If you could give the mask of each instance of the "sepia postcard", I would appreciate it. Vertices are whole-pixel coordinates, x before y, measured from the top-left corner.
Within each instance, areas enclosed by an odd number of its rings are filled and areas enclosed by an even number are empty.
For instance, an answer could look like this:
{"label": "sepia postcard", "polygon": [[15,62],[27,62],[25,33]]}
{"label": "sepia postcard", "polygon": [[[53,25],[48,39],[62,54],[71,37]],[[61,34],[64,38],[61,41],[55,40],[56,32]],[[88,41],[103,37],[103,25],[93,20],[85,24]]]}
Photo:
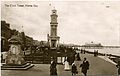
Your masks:
{"label": "sepia postcard", "polygon": [[108,1],[110,0],[102,1],[89,1],[91,0],[85,1],[80,0],[76,1],[70,0],[71,1],[65,0],[56,0],[36,1],[38,0],[32,1],[22,0],[12,1],[6,0],[8,1],[1,1],[1,76],[120,76],[120,1]]}

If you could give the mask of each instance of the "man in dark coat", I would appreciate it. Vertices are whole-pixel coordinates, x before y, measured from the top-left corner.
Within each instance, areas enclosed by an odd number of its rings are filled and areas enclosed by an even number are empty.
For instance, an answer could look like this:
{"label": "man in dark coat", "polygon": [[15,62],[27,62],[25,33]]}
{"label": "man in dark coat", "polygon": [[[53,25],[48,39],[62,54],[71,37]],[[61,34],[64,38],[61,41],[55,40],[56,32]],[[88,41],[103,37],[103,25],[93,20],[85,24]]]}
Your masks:
{"label": "man in dark coat", "polygon": [[72,76],[78,74],[77,68],[75,64],[73,62],[72,67],[72,71],[71,69],[72,75]]}
{"label": "man in dark coat", "polygon": [[57,65],[55,61],[52,61],[50,68],[50,76],[57,76],[57,70],[56,65]]}
{"label": "man in dark coat", "polygon": [[84,60],[82,64],[79,66],[82,67],[81,72],[85,75],[83,76],[87,76],[87,71],[89,68],[89,63],[86,59],[85,57]]}
{"label": "man in dark coat", "polygon": [[120,76],[120,61],[117,62],[119,63],[115,66],[118,68],[118,76]]}

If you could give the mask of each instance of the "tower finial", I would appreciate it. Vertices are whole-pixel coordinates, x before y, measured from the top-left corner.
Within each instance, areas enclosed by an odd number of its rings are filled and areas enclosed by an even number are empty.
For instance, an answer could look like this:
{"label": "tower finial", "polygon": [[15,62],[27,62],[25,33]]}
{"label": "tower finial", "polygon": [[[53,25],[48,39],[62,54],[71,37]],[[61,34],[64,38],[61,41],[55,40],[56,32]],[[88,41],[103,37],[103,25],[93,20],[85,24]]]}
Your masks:
{"label": "tower finial", "polygon": [[55,11],[55,6],[53,8]]}

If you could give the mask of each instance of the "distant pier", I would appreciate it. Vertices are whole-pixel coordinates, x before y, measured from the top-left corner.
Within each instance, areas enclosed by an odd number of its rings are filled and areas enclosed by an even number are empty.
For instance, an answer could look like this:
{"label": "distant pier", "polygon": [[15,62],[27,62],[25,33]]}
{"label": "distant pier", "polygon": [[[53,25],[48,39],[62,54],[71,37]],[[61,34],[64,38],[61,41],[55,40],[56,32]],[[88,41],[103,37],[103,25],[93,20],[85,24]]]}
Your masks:
{"label": "distant pier", "polygon": [[68,47],[80,48],[80,47],[87,48],[120,48],[120,46],[108,46],[110,45],[106,46],[108,45],[104,46],[88,46],[76,45],[71,45]]}

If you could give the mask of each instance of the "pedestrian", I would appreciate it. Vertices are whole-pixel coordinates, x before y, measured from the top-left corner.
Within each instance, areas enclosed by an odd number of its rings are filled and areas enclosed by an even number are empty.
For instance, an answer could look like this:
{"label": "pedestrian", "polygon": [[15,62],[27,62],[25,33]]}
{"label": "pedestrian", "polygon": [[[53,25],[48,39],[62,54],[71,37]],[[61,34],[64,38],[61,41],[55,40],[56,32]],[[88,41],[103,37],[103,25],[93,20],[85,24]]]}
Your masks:
{"label": "pedestrian", "polygon": [[77,61],[81,61],[80,54],[78,52],[77,54],[76,58],[77,56]]}
{"label": "pedestrian", "polygon": [[84,55],[86,51],[84,48]]}
{"label": "pedestrian", "polygon": [[83,53],[83,49],[81,49],[81,55]]}
{"label": "pedestrian", "polygon": [[118,76],[120,76],[120,61],[117,62],[119,63],[115,66],[118,68]]}
{"label": "pedestrian", "polygon": [[79,66],[82,68],[81,71],[84,75],[85,76],[87,76],[87,70],[89,70],[89,63],[86,59],[85,57],[84,60],[82,64]]}
{"label": "pedestrian", "polygon": [[69,71],[70,69],[69,62],[67,61],[67,57],[65,57],[64,65],[64,69],[65,71]]}
{"label": "pedestrian", "polygon": [[97,51],[97,57],[99,54],[97,49]]}
{"label": "pedestrian", "polygon": [[56,65],[57,65],[55,61],[54,60],[51,62],[50,69],[50,76],[57,76],[57,70]]}
{"label": "pedestrian", "polygon": [[72,76],[76,76],[76,74],[78,74],[77,68],[75,64],[73,62],[72,67],[72,71],[71,69],[72,75]]}

